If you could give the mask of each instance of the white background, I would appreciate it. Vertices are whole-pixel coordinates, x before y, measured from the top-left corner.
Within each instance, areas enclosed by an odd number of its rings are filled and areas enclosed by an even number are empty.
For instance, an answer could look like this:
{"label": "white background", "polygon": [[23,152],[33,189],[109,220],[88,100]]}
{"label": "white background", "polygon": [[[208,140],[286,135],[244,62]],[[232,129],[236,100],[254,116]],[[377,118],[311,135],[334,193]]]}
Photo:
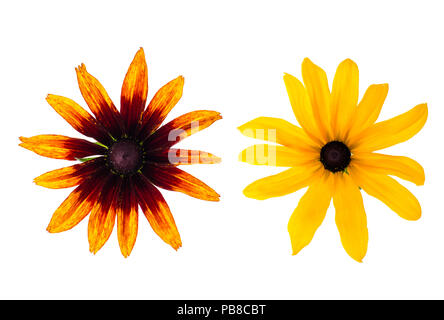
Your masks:
{"label": "white background", "polygon": [[[411,298],[444,298],[443,138],[444,129],[443,86],[443,8],[440,1],[287,1],[71,1],[16,1],[2,2],[0,10],[1,47],[0,52],[1,122],[0,298],[62,298],[208,299]],[[88,251],[87,218],[72,230],[59,234],[50,234],[45,230],[53,212],[69,193],[70,189],[50,190],[35,185],[31,179],[47,171],[73,163],[44,158],[18,147],[18,137],[49,133],[81,137],[44,101],[48,92],[69,97],[86,107],[77,86],[74,68],[83,62],[91,73],[99,79],[118,106],[123,77],[139,46],[145,49],[149,72],[149,98],[164,84],[179,75],[185,76],[184,96],[166,120],[193,110],[204,109],[221,111],[224,119],[183,142],[182,146],[196,148],[217,154],[224,159],[221,164],[185,168],[216,189],[222,196],[220,203],[210,203],[167,191],[163,193],[171,208],[183,240],[183,246],[177,253],[155,235],[143,215],[139,216],[139,233],[133,252],[127,260],[121,256],[115,230],[106,244],[95,256]],[[275,168],[250,166],[237,161],[238,152],[257,141],[241,136],[236,127],[258,116],[280,117],[295,122],[282,78],[285,71],[301,79],[300,66],[304,56],[323,67],[331,82],[338,64],[345,58],[352,58],[360,68],[360,97],[370,84],[388,82],[391,89],[379,119],[390,118],[426,101],[429,106],[429,118],[423,130],[411,140],[383,151],[390,154],[410,156],[422,164],[426,172],[426,184],[420,187],[404,182],[422,204],[423,217],[415,222],[405,221],[376,199],[364,194],[369,230],[369,248],[363,264],[356,263],[343,250],[334,221],[332,206],[311,244],[293,257],[286,225],[304,190],[284,197],[261,201],[244,198],[241,190],[252,181],[279,171]]]}

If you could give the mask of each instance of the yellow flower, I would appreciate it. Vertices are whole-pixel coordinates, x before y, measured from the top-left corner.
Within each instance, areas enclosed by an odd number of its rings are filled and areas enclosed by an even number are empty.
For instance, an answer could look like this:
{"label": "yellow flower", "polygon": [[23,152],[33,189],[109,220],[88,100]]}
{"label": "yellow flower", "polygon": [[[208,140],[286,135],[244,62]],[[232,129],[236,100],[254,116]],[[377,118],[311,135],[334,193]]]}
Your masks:
{"label": "yellow flower", "polygon": [[290,168],[280,173],[256,181],[246,187],[244,193],[247,197],[262,200],[292,193],[304,187],[308,187],[287,224],[294,255],[310,243],[317,229],[322,222],[332,199],[335,209],[335,219],[343,247],[352,258],[361,263],[366,254],[368,241],[367,219],[360,189],[383,202],[401,217],[408,220],[418,220],[421,215],[421,207],[414,195],[390,176],[395,176],[422,186],[425,180],[424,171],[420,164],[407,157],[387,155],[373,152],[408,140],[421,130],[426,121],[428,112],[427,104],[420,104],[409,111],[391,119],[376,123],[388,90],[388,84],[378,84],[369,86],[362,99],[358,104],[359,73],[357,65],[348,58],[338,66],[330,93],[326,73],[307,58],[302,62],[302,75],[305,86],[294,76],[285,73],[284,80],[292,108],[300,127],[278,118],[260,117],[238,127],[245,136],[275,142],[279,145],[256,145],[243,150],[239,156],[239,160],[256,165],[270,165]]}

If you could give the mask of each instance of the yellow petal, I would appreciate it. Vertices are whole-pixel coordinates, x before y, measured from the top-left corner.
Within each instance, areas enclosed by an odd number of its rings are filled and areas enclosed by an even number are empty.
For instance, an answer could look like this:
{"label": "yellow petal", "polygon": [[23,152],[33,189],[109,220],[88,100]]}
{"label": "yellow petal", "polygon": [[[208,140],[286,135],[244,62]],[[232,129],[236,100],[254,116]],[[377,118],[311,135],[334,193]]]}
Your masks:
{"label": "yellow petal", "polygon": [[332,197],[332,179],[333,175],[329,173],[325,173],[322,178],[318,178],[313,184],[311,184],[307,191],[301,198],[288,223],[288,231],[290,236],[293,254],[296,255],[299,251],[310,243],[317,229],[321,224],[324,219]]}
{"label": "yellow petal", "polygon": [[294,125],[282,119],[269,117],[260,117],[246,123],[238,128],[243,135],[249,137],[283,145],[294,148],[304,150],[314,150],[319,149],[320,146],[315,145],[313,142],[300,127]]}
{"label": "yellow petal", "polygon": [[291,167],[309,163],[319,160],[319,152],[303,152],[283,146],[262,144],[257,144],[244,149],[239,155],[239,161],[245,162],[254,165],[263,165],[283,167]]}
{"label": "yellow petal", "polygon": [[286,88],[290,101],[293,111],[297,120],[308,136],[314,140],[317,144],[322,145],[328,141],[321,141],[320,138],[322,138],[321,133],[316,124],[314,119],[313,112],[307,92],[304,86],[298,79],[293,76],[289,74],[284,74],[284,80]]}
{"label": "yellow petal", "polygon": [[333,202],[336,210],[335,219],[338,230],[340,234],[342,244],[349,256],[361,263],[367,251],[368,239],[367,220],[361,193],[357,185],[356,185],[348,174],[340,173],[336,175],[336,180],[335,193],[333,197]]}
{"label": "yellow petal", "polygon": [[353,153],[362,152],[369,152],[389,147],[407,140],[420,131],[426,122],[428,113],[427,104],[420,104],[407,112],[391,119],[374,124],[354,139],[354,141],[350,145]]}
{"label": "yellow petal", "polygon": [[321,164],[319,161],[312,164],[304,166],[290,168],[280,173],[257,180],[246,187],[243,192],[245,196],[251,198],[259,200],[264,200],[273,197],[277,197],[289,194],[307,186],[315,179],[319,176]]}
{"label": "yellow petal", "polygon": [[349,131],[350,125],[350,121],[355,111],[357,105],[359,92],[359,73],[357,65],[351,59],[345,59],[338,67],[334,79],[332,87],[331,100],[331,123],[334,140],[344,141],[346,133]]}
{"label": "yellow petal", "polygon": [[326,73],[321,68],[314,64],[307,58],[305,58],[302,64],[302,76],[311,104],[314,118],[322,137],[323,141],[327,141],[331,140],[330,111],[330,93]]}
{"label": "yellow petal", "polygon": [[355,111],[354,115],[351,122],[351,126],[348,135],[347,143],[351,144],[353,142],[353,138],[376,122],[379,115],[388,92],[389,84],[378,84],[369,86]]}
{"label": "yellow petal", "polygon": [[376,174],[369,171],[365,171],[357,165],[352,165],[348,167],[351,176],[357,185],[361,187],[365,192],[383,202],[401,217],[407,220],[418,220],[421,216],[421,208],[419,202],[412,193],[392,178],[386,175]]}
{"label": "yellow petal", "polygon": [[370,172],[386,175],[393,175],[405,180],[410,181],[418,185],[423,185],[425,180],[424,170],[420,164],[414,160],[410,158],[402,156],[394,156],[375,153],[360,153],[354,155],[352,161],[367,171],[372,171]]}

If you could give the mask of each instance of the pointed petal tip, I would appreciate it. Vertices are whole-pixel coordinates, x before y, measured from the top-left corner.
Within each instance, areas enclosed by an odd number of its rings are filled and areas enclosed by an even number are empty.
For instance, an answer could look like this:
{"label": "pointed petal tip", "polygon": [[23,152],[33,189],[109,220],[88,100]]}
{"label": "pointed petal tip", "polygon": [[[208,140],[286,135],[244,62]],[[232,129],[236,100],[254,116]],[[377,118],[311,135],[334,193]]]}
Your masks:
{"label": "pointed petal tip", "polygon": [[141,59],[145,60],[145,55],[144,51],[142,47],[140,47],[138,51],[136,53],[134,59],[139,59],[143,60]]}
{"label": "pointed petal tip", "polygon": [[300,251],[302,249],[297,249],[299,250],[292,250],[292,256],[296,256]]}
{"label": "pointed petal tip", "polygon": [[128,253],[128,250],[122,250],[122,247],[121,249],[121,253],[125,259],[128,258],[131,253],[131,249]]}
{"label": "pointed petal tip", "polygon": [[307,57],[306,57],[303,59],[302,66],[303,67],[307,65],[314,65],[314,63]]}
{"label": "pointed petal tip", "polygon": [[350,255],[351,258],[355,261],[359,263],[363,263],[363,259],[365,255],[362,257],[354,257]]}
{"label": "pointed petal tip", "polygon": [[356,64],[352,59],[348,58],[347,58],[340,63],[343,63],[351,64],[355,65]]}
{"label": "pointed petal tip", "polygon": [[85,63],[82,63],[75,68],[75,69],[77,72],[81,72],[85,70],[86,70],[86,68],[84,64]]}
{"label": "pointed petal tip", "polygon": [[58,228],[58,226],[53,223],[50,222],[46,229],[49,233],[58,233],[68,230],[66,229],[62,229]]}
{"label": "pointed petal tip", "polygon": [[182,246],[182,243],[180,239],[176,242],[171,243],[171,247],[177,252]]}
{"label": "pointed petal tip", "polygon": [[215,116],[216,120],[219,120],[223,118],[220,112],[214,111],[215,112]]}
{"label": "pointed petal tip", "polygon": [[217,164],[222,162],[222,158],[220,157],[215,156],[213,160],[213,164]]}

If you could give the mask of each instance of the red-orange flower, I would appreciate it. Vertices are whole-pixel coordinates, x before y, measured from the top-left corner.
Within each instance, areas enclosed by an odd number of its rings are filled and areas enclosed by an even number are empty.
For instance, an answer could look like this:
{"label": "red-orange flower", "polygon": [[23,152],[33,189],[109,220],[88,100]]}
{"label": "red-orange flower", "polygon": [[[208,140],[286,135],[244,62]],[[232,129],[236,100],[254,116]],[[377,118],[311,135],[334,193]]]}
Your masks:
{"label": "red-orange flower", "polygon": [[196,198],[211,201],[219,201],[219,194],[200,180],[180,169],[177,165],[200,163],[219,163],[221,158],[201,151],[177,149],[172,147],[180,140],[209,126],[222,117],[218,112],[204,110],[187,113],[160,127],[165,118],[182,96],[184,80],[182,75],[163,86],[145,109],[148,87],[147,67],[142,47],[134,57],[124,80],[121,93],[121,106],[119,112],[98,80],[88,73],[83,64],[76,69],[80,90],[94,117],[71,99],[48,94],[47,101],[73,128],[84,135],[96,139],[96,143],[81,139],[57,135],[39,135],[28,138],[20,137],[20,146],[50,158],[83,161],[74,165],[45,173],[34,180],[37,185],[55,189],[78,186],[56,210],[47,228],[49,232],[61,232],[71,229],[90,213],[88,227],[89,250],[95,254],[107,241],[113,229],[117,216],[117,230],[119,245],[123,256],[127,257],[131,252],[135,243],[138,227],[138,210],[139,206],[153,229],[160,238],[177,250],[182,244],[174,219],[166,202],[156,187],[181,192]]}

